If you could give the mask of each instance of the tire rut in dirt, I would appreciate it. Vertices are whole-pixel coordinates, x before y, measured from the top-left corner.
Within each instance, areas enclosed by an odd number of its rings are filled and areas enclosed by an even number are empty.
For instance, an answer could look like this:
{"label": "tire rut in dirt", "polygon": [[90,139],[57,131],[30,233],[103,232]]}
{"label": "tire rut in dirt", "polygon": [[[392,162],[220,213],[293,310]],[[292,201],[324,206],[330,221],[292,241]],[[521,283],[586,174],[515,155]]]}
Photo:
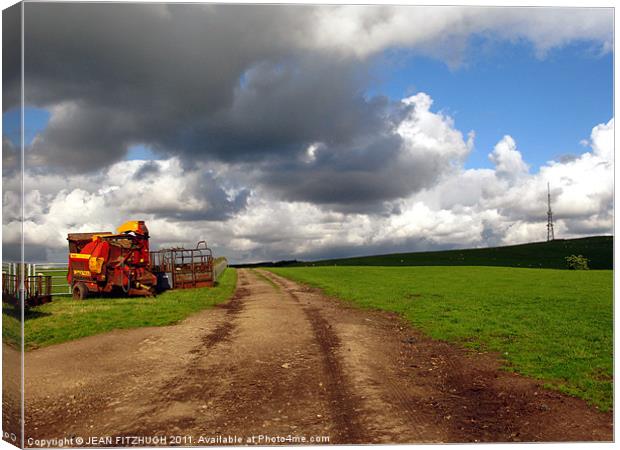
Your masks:
{"label": "tire rut in dirt", "polygon": [[355,419],[357,404],[348,387],[346,379],[336,353],[340,345],[340,341],[327,322],[320,314],[318,310],[311,308],[303,308],[310,322],[324,357],[323,363],[328,376],[328,383],[327,388],[333,417],[337,427],[338,441],[348,444],[355,444],[369,442],[363,437],[362,429]]}
{"label": "tire rut in dirt", "polygon": [[[391,441],[382,441],[386,433],[390,432],[372,421],[372,409],[369,410],[364,399],[374,394],[364,389],[365,385],[357,385],[351,380],[347,380],[346,386],[343,382],[337,383],[332,387],[333,397],[339,405],[343,405],[344,412],[341,416],[340,429],[354,431],[339,436],[343,443],[361,443],[365,444],[386,442],[399,443],[399,435],[394,436]],[[387,376],[381,379],[381,391],[379,395],[391,405],[398,405],[398,414],[402,418],[406,417],[408,423],[407,432],[411,438],[410,442],[426,442],[429,438],[419,431],[419,424],[421,420],[432,420],[424,410],[428,407],[407,393],[399,383]],[[328,355],[327,366],[335,365],[335,371],[328,370],[334,379],[343,379],[347,370],[336,354],[343,348],[343,344],[329,322],[322,316],[320,310],[306,305],[304,309],[315,329],[315,334],[319,336],[329,333],[329,339],[318,339],[321,344],[325,346],[324,354]],[[287,280],[275,277],[271,279],[281,285],[297,302],[310,304],[301,300],[298,294],[305,295],[313,289],[296,285],[286,285]],[[333,342],[337,345],[328,345]]]}
{"label": "tire rut in dirt", "polygon": [[243,299],[249,295],[249,289],[242,287],[238,287],[230,301],[216,307],[226,310],[225,320],[212,331],[201,338],[201,344],[190,351],[192,357],[183,373],[171,379],[159,390],[159,394],[154,397],[158,399],[157,404],[141,415],[145,420],[139,419],[135,422],[145,424],[130,428],[132,433],[150,433],[155,436],[172,428],[187,429],[194,425],[196,419],[185,417],[165,421],[165,426],[160,427],[151,420],[158,416],[160,410],[175,404],[181,404],[202,399],[207,395],[205,386],[196,380],[207,380],[216,375],[204,362],[213,348],[220,343],[229,340],[235,328],[235,316],[243,310]]}
{"label": "tire rut in dirt", "polygon": [[243,304],[241,300],[249,295],[249,289],[241,287],[236,290],[234,295],[229,302],[218,307],[226,310],[228,320],[223,323],[210,333],[202,337],[201,342],[202,340],[203,345],[191,350],[190,353],[195,354],[202,354],[221,341],[228,339],[235,326],[235,322],[231,319],[243,309]]}
{"label": "tire rut in dirt", "polygon": [[[323,366],[327,376],[327,389],[332,416],[336,426],[337,439],[330,443],[357,444],[370,442],[364,435],[362,426],[356,420],[356,412],[360,410],[359,403],[350,390],[343,368],[338,356],[338,352],[341,346],[340,340],[328,322],[321,314],[318,309],[306,306],[301,306],[309,321],[316,339],[319,344],[323,358]],[[275,278],[268,277],[287,292],[295,301],[301,305],[299,298],[294,291]]]}

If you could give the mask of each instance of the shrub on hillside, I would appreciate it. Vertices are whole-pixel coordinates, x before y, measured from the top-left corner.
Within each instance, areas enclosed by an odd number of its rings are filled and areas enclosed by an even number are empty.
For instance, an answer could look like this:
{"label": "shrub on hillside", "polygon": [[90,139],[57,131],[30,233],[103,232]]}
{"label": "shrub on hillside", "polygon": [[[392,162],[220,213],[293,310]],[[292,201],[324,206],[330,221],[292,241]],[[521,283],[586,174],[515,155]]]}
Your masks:
{"label": "shrub on hillside", "polygon": [[569,270],[589,270],[589,265],[588,267],[589,260],[585,257],[581,255],[571,255],[565,258],[566,263]]}

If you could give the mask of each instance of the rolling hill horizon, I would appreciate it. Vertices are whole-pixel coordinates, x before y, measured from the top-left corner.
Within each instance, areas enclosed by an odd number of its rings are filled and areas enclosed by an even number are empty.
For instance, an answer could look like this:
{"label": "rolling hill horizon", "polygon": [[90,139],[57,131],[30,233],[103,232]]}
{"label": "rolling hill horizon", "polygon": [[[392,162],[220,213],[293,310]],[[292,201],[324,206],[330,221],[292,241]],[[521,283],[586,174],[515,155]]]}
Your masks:
{"label": "rolling hill horizon", "polygon": [[565,257],[572,255],[581,255],[589,259],[589,268],[596,270],[613,270],[613,235],[603,235],[580,238],[565,239],[495,247],[458,249],[420,252],[408,252],[361,256],[306,261],[298,260],[269,261],[254,263],[231,264],[232,267],[280,267],[341,265],[350,266],[493,266],[566,269]]}

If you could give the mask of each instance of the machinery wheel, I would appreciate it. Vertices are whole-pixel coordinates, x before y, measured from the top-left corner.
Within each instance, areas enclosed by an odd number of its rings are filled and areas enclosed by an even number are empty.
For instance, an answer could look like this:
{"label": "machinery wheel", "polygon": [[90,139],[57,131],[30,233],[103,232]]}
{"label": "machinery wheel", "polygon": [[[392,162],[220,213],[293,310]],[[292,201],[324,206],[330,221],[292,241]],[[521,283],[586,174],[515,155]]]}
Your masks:
{"label": "machinery wheel", "polygon": [[74,300],[83,300],[87,298],[88,294],[88,290],[87,286],[83,283],[79,283],[75,284],[73,288],[72,295]]}

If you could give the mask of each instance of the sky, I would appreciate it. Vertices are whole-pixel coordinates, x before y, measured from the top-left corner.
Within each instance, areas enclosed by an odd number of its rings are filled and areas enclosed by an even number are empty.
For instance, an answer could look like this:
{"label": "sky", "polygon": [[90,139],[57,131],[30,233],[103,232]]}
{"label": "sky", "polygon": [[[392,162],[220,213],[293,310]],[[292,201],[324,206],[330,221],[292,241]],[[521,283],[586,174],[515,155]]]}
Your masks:
{"label": "sky", "polygon": [[[545,240],[547,182],[551,185],[557,238],[613,234],[613,10],[609,8],[530,8],[298,5],[101,4],[30,3],[25,5],[25,191],[24,228],[29,261],[62,261],[66,256],[66,233],[111,230],[127,220],[146,220],[154,246],[191,245],[202,239],[232,262],[336,257],[380,253],[504,245]],[[3,79],[3,251],[8,258],[19,256],[19,204],[19,70],[4,70]],[[6,11],[3,17],[3,40],[10,43],[18,31]],[[4,67],[19,67],[19,54],[4,55]]]}

